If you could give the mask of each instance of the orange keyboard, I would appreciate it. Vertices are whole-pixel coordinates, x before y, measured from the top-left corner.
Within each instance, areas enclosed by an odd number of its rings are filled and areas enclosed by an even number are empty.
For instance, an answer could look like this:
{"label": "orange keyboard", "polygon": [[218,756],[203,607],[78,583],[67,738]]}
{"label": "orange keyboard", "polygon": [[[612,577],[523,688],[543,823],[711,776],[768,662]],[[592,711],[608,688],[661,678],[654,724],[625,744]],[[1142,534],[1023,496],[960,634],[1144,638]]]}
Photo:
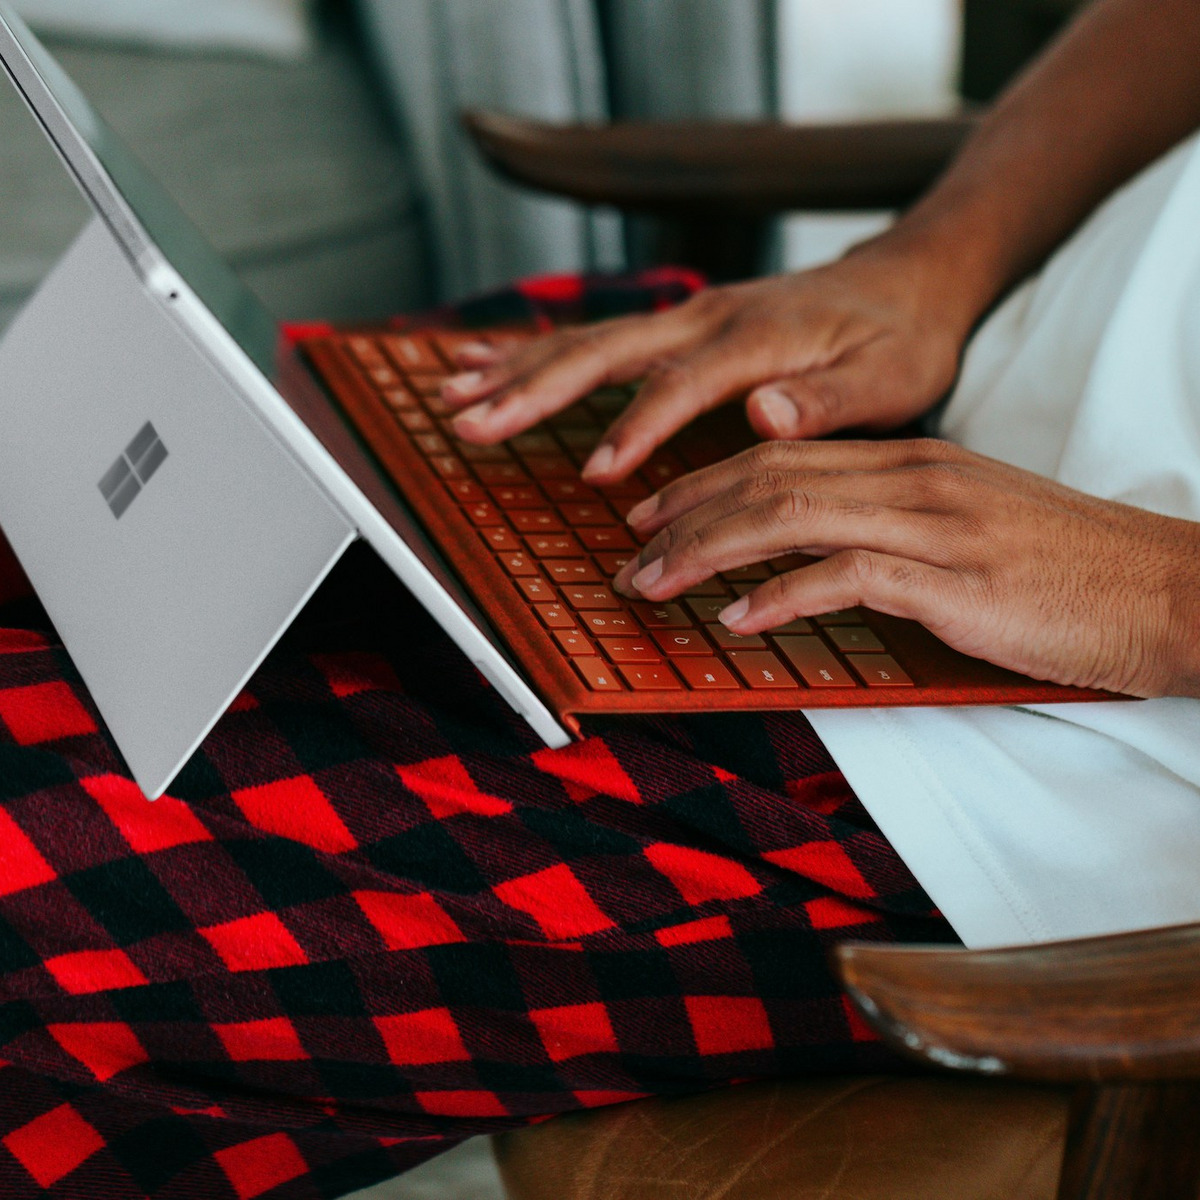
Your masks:
{"label": "orange keyboard", "polygon": [[[912,687],[912,681],[862,610],[850,610],[792,622],[761,636],[738,637],[719,623],[720,609],[767,578],[806,562],[796,555],[725,572],[671,603],[632,602],[612,590],[611,581],[638,546],[623,517],[635,503],[692,469],[714,462],[729,452],[728,442],[687,430],[623,483],[595,489],[584,484],[578,473],[613,417],[630,399],[628,388],[609,388],[595,393],[535,429],[496,446],[476,446],[455,438],[439,388],[451,369],[455,341],[481,341],[482,334],[435,333],[427,335],[348,335],[305,346],[319,370],[334,353],[356,375],[385,417],[392,436],[415,449],[441,483],[443,517],[459,527],[458,547],[474,544],[501,566],[514,593],[535,613],[544,637],[544,652],[561,655],[591,692],[726,692],[753,689],[781,691]],[[350,405],[349,413],[368,442],[387,460],[387,449],[378,447],[380,422],[367,420]],[[450,546],[446,554],[469,581],[472,570]]]}

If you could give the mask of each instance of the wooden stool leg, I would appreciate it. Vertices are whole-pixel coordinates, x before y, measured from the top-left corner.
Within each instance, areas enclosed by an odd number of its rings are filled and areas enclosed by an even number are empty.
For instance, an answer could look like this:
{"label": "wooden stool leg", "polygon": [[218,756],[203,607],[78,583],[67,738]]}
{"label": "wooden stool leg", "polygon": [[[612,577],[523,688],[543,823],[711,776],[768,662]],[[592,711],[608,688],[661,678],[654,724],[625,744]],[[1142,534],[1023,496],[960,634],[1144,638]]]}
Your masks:
{"label": "wooden stool leg", "polygon": [[1058,1200],[1196,1200],[1200,1195],[1200,1084],[1116,1085],[1081,1088],[1074,1100],[1069,1123]]}

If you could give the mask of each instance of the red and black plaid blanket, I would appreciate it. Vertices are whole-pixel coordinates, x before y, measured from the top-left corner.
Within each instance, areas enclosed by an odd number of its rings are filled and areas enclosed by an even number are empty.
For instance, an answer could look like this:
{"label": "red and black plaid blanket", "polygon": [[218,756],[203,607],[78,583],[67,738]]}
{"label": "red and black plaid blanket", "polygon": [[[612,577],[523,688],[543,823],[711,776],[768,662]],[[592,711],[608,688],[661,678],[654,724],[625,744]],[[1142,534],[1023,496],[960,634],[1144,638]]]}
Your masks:
{"label": "red and black plaid blanket", "polygon": [[[545,750],[367,550],[357,550],[341,564],[162,800],[150,805],[130,781],[47,617],[31,598],[0,605],[0,1196],[100,1200],[311,1200],[336,1197],[399,1172],[473,1134],[507,1129],[555,1113],[785,1073],[895,1069],[897,1065],[852,1013],[825,962],[837,939],[950,940],[950,931],[865,812],[801,715],[731,715],[598,722],[570,749]],[[664,305],[687,293],[688,277],[662,272],[634,281],[546,280],[439,315],[460,324],[575,318]]]}

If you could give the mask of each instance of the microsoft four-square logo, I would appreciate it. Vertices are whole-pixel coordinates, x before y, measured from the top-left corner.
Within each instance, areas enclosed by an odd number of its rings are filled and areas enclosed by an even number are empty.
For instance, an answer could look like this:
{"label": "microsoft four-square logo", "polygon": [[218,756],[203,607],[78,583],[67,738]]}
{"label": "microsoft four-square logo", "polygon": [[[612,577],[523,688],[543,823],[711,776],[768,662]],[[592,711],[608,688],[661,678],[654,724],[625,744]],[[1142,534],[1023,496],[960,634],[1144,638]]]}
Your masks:
{"label": "microsoft four-square logo", "polygon": [[98,486],[115,517],[119,519],[169,454],[151,423],[147,422],[125,449],[124,453],[103,476]]}

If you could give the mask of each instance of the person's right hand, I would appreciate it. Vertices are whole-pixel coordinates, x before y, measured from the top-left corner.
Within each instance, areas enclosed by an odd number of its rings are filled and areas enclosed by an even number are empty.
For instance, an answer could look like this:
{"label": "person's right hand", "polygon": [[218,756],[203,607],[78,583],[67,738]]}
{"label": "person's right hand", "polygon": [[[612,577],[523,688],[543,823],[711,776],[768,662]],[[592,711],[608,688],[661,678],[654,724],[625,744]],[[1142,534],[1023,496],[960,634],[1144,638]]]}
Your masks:
{"label": "person's right hand", "polygon": [[931,408],[951,387],[971,321],[956,312],[952,285],[918,255],[890,252],[886,236],[827,267],[704,291],[676,308],[657,314],[624,317],[498,348],[468,345],[460,351],[459,366],[471,369],[451,378],[444,387],[445,400],[461,410],[453,426],[464,440],[486,444],[508,439],[599,387],[643,380],[634,400],[609,429],[583,470],[585,480],[601,484],[621,479],[695,416],[724,402],[745,396],[751,426],[765,439],[813,438],[845,428],[882,431],[903,426]]}

